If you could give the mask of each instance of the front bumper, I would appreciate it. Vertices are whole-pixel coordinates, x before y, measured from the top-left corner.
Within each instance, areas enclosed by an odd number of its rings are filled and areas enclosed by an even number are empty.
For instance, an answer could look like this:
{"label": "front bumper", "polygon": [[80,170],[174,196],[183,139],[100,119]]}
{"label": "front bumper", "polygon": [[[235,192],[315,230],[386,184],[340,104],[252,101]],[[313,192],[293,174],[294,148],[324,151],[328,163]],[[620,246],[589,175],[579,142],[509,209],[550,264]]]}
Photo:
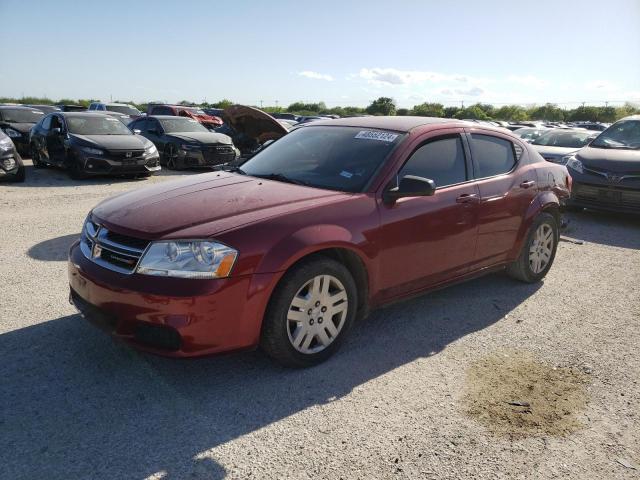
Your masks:
{"label": "front bumper", "polygon": [[640,214],[640,188],[632,188],[610,185],[601,183],[581,182],[574,179],[571,196],[566,205],[618,212]]}
{"label": "front bumper", "polygon": [[101,267],[84,257],[77,242],[70,248],[68,270],[70,289],[70,300],[87,320],[119,339],[140,349],[165,356],[182,357],[199,356],[254,347],[258,343],[262,319],[270,291],[277,280],[275,274],[264,274],[212,280],[199,280],[152,277],[136,274],[122,274]]}
{"label": "front bumper", "polygon": [[81,154],[82,168],[84,173],[92,175],[96,175],[141,174],[145,174],[157,172],[161,170],[158,154],[146,157],[138,157],[129,159],[113,158],[106,156],[96,156]]}
{"label": "front bumper", "polygon": [[[10,152],[3,153],[0,157],[0,178],[5,177],[9,177],[13,176],[18,175],[21,169],[24,168],[21,158],[19,154],[13,150],[8,151]],[[8,168],[4,160],[13,160],[14,165],[12,168]]]}

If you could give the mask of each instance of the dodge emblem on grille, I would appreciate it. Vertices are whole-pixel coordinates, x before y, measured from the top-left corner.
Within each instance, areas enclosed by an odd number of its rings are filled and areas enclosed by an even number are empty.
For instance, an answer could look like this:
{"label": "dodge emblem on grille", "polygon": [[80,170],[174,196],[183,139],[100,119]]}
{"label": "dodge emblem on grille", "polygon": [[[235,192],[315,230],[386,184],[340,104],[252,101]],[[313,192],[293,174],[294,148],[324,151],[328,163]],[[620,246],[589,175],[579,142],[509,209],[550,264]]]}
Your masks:
{"label": "dodge emblem on grille", "polygon": [[102,252],[102,248],[100,245],[96,244],[95,243],[92,254],[93,258],[100,258]]}
{"label": "dodge emblem on grille", "polygon": [[125,155],[126,158],[131,158],[132,156],[132,152],[126,152]]}

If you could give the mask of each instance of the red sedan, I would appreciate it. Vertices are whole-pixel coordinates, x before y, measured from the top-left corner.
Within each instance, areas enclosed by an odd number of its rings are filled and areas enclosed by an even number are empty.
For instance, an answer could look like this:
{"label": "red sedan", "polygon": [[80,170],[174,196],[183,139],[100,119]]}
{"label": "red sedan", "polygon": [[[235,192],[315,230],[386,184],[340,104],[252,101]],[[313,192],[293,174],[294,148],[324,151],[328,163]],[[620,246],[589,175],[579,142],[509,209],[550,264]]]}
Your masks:
{"label": "red sedan", "polygon": [[552,266],[559,238],[560,204],[570,194],[570,178],[565,167],[547,162],[526,143],[506,132],[455,120],[412,117],[368,117],[313,122],[278,139],[240,167],[186,178],[122,194],[99,204],[87,217],[80,240],[71,247],[69,263],[70,298],[85,316],[117,337],[148,351],[173,356],[194,356],[261,346],[266,353],[287,366],[308,366],[324,360],[337,350],[354,322],[378,306],[452,283],[501,269],[524,282],[539,282]]}

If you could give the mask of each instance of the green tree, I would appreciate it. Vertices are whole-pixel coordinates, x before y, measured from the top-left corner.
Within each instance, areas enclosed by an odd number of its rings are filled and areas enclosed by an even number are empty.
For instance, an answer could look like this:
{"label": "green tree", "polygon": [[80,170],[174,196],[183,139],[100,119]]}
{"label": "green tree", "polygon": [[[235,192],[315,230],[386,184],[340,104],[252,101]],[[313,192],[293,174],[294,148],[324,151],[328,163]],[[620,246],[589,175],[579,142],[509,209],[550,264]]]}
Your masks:
{"label": "green tree", "polygon": [[406,108],[400,108],[396,110],[396,115],[401,116],[406,116],[412,113],[413,112]]}
{"label": "green tree", "polygon": [[392,98],[388,97],[380,97],[375,100],[366,108],[366,112],[372,115],[395,115],[396,110],[396,106]]}
{"label": "green tree", "polygon": [[413,107],[411,114],[416,116],[437,117],[441,117],[445,116],[444,106],[439,103],[425,103],[420,104]]}
{"label": "green tree", "polygon": [[528,119],[527,111],[522,107],[518,105],[505,105],[496,110],[493,118],[501,120],[516,121],[522,121]]}
{"label": "green tree", "polygon": [[457,113],[461,110],[459,107],[454,106],[450,106],[443,109],[443,113],[445,118],[456,118]]}
{"label": "green tree", "polygon": [[551,103],[546,104],[541,106],[536,106],[531,108],[527,112],[529,119],[536,120],[559,121],[564,121],[564,111],[556,105]]}
{"label": "green tree", "polygon": [[469,119],[488,120],[489,116],[485,112],[478,104],[467,107],[468,108],[462,109],[456,113],[455,118],[462,119]]}

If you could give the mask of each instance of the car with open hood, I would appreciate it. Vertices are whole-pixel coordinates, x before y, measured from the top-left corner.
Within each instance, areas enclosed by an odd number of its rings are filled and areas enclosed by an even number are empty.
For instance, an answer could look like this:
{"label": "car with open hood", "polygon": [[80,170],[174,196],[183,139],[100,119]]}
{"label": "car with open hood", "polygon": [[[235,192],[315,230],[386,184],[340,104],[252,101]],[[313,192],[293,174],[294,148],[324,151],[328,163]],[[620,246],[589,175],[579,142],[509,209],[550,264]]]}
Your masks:
{"label": "car with open hood", "polygon": [[575,153],[567,156],[566,162],[574,187],[568,206],[573,209],[590,208],[640,214],[640,114],[621,119],[602,132],[586,146]]}
{"label": "car with open hood", "polygon": [[213,132],[207,129],[194,119],[174,116],[148,116],[133,121],[129,126],[131,130],[153,142],[161,154],[161,164],[172,170],[178,170],[197,167],[210,167],[231,162],[239,156],[239,152],[234,146],[230,137],[221,133]]}
{"label": "car with open hood", "polygon": [[216,131],[227,134],[231,137],[236,147],[240,150],[241,154],[245,159],[249,158],[257,152],[267,142],[276,140],[287,134],[289,129],[283,125],[275,118],[263,111],[256,108],[242,105],[232,105],[224,110],[223,117],[225,121],[225,125]]}
{"label": "car with open hood", "polygon": [[376,307],[492,271],[506,269],[511,276],[525,282],[539,282],[551,268],[559,239],[559,204],[570,192],[566,167],[544,161],[534,149],[515,136],[494,128],[453,120],[422,117],[363,117],[312,122],[279,138],[238,168],[192,176],[139,189],[105,200],[88,213],[80,238],[70,249],[68,266],[71,300],[87,318],[120,339],[151,352],[173,356],[196,356],[259,346],[277,361],[290,366],[307,366],[322,362],[338,349],[355,321]]}
{"label": "car with open hood", "polygon": [[60,112],[47,115],[33,127],[30,137],[31,158],[35,168],[41,168],[45,166],[56,166],[67,169],[71,177],[78,179],[96,175],[119,175],[133,177],[147,177],[161,170],[158,151],[153,143],[141,136],[133,134],[119,119],[104,113],[86,112]]}
{"label": "car with open hood", "polygon": [[535,139],[531,140],[531,144],[545,160],[555,163],[565,164],[569,155],[576,152],[595,138],[598,134],[598,132],[582,129],[550,129]]}
{"label": "car with open hood", "polygon": [[168,116],[179,116],[193,119],[199,122],[206,128],[210,130],[213,130],[222,126],[223,122],[221,118],[214,116],[208,115],[205,111],[198,107],[185,106],[181,105],[149,104],[147,108],[147,114],[151,116]]}
{"label": "car with open hood", "polygon": [[0,107],[0,128],[5,134],[11,138],[17,150],[23,154],[29,152],[29,136],[31,128],[44,117],[44,113],[34,108],[19,106],[12,106],[5,105]]}
{"label": "car with open hood", "polygon": [[21,157],[17,151],[10,137],[0,130],[0,181],[4,180],[14,182],[23,182],[25,179],[25,168]]}

